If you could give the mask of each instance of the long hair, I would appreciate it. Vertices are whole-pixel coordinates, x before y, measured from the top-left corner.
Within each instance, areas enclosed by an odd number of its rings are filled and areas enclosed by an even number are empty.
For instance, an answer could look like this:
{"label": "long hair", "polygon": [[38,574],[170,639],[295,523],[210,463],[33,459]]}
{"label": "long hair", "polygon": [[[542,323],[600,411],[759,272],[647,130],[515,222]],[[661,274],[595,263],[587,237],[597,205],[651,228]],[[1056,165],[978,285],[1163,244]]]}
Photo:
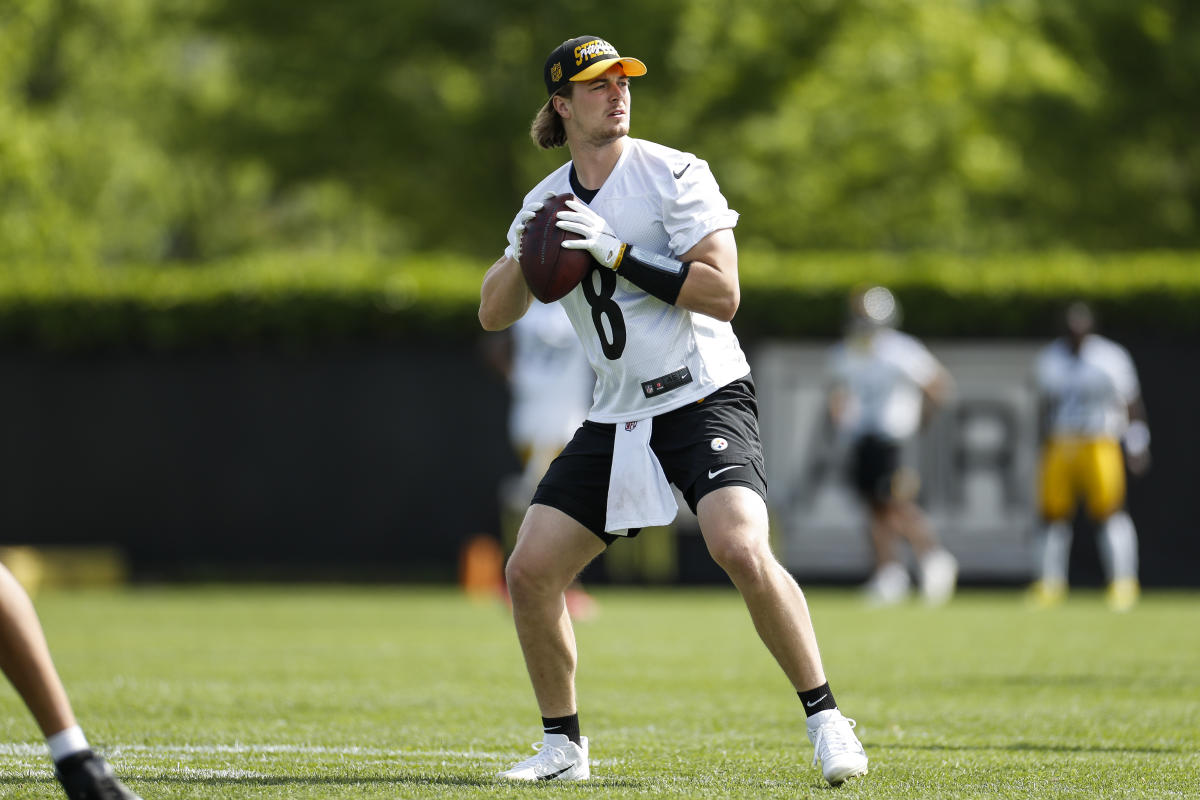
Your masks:
{"label": "long hair", "polygon": [[[540,109],[533,120],[530,127],[530,136],[539,148],[548,150],[565,145],[567,140],[563,119],[555,109],[552,97]],[[556,92],[556,96],[569,97],[575,85],[569,82]]]}

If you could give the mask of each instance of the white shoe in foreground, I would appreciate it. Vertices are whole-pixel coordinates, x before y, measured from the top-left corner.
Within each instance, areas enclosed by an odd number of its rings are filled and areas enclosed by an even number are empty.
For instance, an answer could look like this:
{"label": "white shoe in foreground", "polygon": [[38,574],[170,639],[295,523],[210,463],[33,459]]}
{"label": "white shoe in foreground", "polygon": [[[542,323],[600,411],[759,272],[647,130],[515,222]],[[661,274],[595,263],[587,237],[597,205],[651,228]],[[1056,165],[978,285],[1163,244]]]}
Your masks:
{"label": "white shoe in foreground", "polygon": [[546,734],[543,741],[532,744],[536,755],[496,775],[500,778],[517,781],[537,781],[550,780],[581,781],[589,778],[590,772],[588,757],[588,737],[581,737],[581,745],[576,745],[563,734]]}
{"label": "white shoe in foreground", "polygon": [[819,712],[808,719],[808,736],[814,747],[813,766],[820,762],[825,779],[832,785],[837,785],[849,778],[866,774],[868,770],[868,760],[863,747],[853,732],[856,722],[843,716],[837,709]]}

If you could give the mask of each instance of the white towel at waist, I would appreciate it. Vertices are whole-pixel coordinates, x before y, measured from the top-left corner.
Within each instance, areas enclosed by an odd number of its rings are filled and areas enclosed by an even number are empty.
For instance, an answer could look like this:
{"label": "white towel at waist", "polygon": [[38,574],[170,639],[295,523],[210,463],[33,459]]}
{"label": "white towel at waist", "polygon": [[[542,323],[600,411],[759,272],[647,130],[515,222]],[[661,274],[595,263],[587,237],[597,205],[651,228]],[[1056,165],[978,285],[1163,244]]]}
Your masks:
{"label": "white towel at waist", "polygon": [[675,518],[678,508],[672,491],[660,463],[650,447],[652,418],[636,422],[616,423],[607,507],[605,531],[609,533],[622,533],[628,529],[668,524]]}

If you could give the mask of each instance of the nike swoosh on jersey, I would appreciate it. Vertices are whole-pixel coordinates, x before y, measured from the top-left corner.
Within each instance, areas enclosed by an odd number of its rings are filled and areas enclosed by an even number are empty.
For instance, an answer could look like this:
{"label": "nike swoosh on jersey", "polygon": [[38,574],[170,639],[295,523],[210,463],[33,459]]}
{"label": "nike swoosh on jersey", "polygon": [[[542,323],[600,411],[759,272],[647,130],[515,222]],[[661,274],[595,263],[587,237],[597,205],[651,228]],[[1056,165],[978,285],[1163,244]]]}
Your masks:
{"label": "nike swoosh on jersey", "polygon": [[707,472],[709,480],[724,472],[745,466],[746,465],[732,465],[714,470],[711,469]]}
{"label": "nike swoosh on jersey", "polygon": [[672,172],[675,179],[681,178],[686,171],[690,168],[691,164],[690,161],[687,165],[677,172]]}

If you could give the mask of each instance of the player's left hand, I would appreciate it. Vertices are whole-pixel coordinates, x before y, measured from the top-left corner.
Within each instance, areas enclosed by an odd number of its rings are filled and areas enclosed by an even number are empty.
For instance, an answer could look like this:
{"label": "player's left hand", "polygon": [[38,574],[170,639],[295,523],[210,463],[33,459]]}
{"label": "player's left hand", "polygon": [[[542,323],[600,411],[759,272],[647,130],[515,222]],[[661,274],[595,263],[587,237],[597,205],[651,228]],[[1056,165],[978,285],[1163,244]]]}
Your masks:
{"label": "player's left hand", "polygon": [[1145,421],[1139,418],[1134,418],[1127,427],[1122,439],[1122,447],[1125,453],[1129,471],[1136,476],[1141,476],[1149,469],[1150,463],[1150,431]]}
{"label": "player's left hand", "polygon": [[569,249],[587,249],[598,262],[611,269],[615,269],[619,262],[625,247],[606,220],[579,200],[568,200],[565,205],[572,211],[559,211],[557,228],[581,235],[583,239],[571,239],[562,241],[562,247]]}
{"label": "player's left hand", "polygon": [[1129,453],[1126,454],[1127,463],[1130,473],[1136,477],[1140,477],[1146,474],[1150,468],[1151,462],[1150,454],[1148,449],[1135,454]]}

